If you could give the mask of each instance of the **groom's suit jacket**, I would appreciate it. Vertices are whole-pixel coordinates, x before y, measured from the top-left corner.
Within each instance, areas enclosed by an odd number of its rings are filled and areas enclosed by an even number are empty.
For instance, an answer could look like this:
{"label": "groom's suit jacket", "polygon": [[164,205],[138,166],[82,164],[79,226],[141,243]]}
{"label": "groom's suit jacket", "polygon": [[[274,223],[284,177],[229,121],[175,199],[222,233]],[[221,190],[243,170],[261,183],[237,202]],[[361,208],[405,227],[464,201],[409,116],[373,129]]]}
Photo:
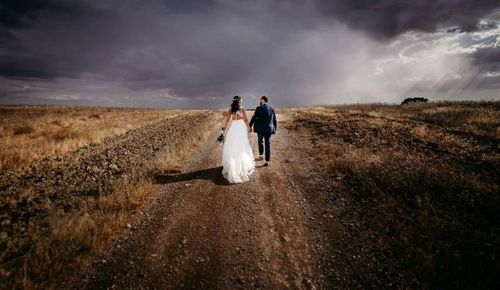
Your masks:
{"label": "groom's suit jacket", "polygon": [[277,125],[276,116],[273,108],[266,104],[262,104],[264,105],[258,106],[255,110],[254,114],[252,117],[250,122],[250,126],[254,128],[254,132],[262,134],[270,135],[275,133],[277,129]]}

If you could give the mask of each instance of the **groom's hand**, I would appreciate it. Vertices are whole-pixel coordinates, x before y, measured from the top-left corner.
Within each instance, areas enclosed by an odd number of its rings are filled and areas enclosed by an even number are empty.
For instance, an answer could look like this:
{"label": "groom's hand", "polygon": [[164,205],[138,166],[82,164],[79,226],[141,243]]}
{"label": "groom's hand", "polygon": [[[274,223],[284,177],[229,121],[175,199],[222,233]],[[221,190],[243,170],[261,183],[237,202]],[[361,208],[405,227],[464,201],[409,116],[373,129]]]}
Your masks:
{"label": "groom's hand", "polygon": [[252,128],[250,126],[248,129],[249,134],[250,133],[252,133]]}

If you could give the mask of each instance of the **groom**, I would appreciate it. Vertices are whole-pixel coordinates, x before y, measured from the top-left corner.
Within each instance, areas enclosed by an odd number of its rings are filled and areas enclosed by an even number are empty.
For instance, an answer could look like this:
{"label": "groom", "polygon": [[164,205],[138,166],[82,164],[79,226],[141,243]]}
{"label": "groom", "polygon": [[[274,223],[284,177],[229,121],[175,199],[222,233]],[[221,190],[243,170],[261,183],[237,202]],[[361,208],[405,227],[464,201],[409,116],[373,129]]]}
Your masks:
{"label": "groom", "polygon": [[[256,108],[249,124],[251,128],[253,126],[253,131],[258,134],[258,139],[259,157],[256,159],[260,161],[263,160],[264,146],[265,145],[265,162],[264,166],[269,166],[271,149],[270,148],[270,140],[271,134],[275,134],[277,129],[277,123],[275,113],[273,108],[268,105],[268,97],[262,96],[260,99],[260,105]],[[249,130],[251,133],[251,129]]]}

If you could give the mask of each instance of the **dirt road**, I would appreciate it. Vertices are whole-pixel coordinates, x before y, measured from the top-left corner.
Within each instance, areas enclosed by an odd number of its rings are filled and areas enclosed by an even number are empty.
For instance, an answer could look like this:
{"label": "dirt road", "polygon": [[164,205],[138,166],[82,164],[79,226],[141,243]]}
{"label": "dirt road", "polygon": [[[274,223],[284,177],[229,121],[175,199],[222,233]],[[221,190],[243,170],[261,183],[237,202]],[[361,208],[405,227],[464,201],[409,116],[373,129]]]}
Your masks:
{"label": "dirt road", "polygon": [[[311,210],[310,197],[306,198],[304,192],[312,190],[316,181],[313,167],[307,166],[307,160],[291,139],[290,132],[281,126],[279,133],[272,138],[272,166],[268,168],[259,163],[250,181],[244,184],[228,185],[221,174],[222,144],[215,141],[216,135],[199,151],[179,174],[157,177],[157,182],[162,185],[160,195],[125,234],[114,241],[108,251],[96,259],[91,270],[78,279],[78,288],[89,289],[156,289],[191,288],[216,289],[255,288],[277,289],[282,288],[313,289],[327,287],[325,271],[333,273],[333,269],[324,268],[329,264],[324,256],[329,247],[328,238],[322,229],[324,225],[335,226],[331,214]],[[256,156],[256,136],[252,133],[251,142]],[[280,114],[278,118],[283,125],[287,122],[286,116]]]}

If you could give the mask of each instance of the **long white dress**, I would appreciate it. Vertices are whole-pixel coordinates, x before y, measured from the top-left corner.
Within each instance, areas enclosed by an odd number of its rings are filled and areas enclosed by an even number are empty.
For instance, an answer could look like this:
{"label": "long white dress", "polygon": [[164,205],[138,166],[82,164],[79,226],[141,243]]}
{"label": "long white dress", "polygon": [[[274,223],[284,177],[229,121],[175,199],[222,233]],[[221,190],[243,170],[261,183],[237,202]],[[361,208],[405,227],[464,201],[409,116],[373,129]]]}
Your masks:
{"label": "long white dress", "polygon": [[[225,138],[223,149],[222,166],[223,166],[222,175],[231,183],[240,183],[248,181],[255,168],[255,163],[253,154],[248,137],[248,130],[244,120],[234,120],[232,115],[229,123]],[[235,113],[242,116],[241,110]]]}

